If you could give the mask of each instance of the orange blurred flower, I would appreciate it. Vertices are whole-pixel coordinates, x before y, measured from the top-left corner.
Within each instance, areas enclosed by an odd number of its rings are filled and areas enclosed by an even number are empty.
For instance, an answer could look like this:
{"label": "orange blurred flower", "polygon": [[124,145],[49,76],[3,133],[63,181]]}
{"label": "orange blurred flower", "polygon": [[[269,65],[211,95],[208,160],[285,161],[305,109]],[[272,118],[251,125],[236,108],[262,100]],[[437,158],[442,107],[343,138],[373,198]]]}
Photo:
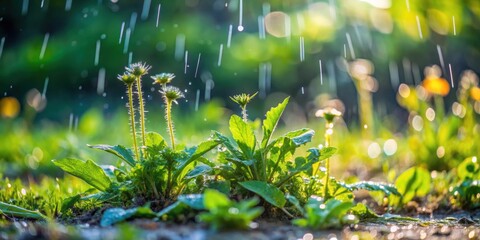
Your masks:
{"label": "orange blurred flower", "polygon": [[448,81],[440,77],[434,76],[427,76],[427,78],[422,82],[422,86],[424,87],[427,92],[431,94],[445,96],[449,94],[450,88]]}
{"label": "orange blurred flower", "polygon": [[13,118],[17,116],[20,110],[20,104],[16,98],[12,97],[5,97],[1,99],[0,100],[0,116],[6,118]]}
{"label": "orange blurred flower", "polygon": [[471,98],[475,100],[476,101],[480,101],[480,87],[472,87],[470,90],[470,94]]}

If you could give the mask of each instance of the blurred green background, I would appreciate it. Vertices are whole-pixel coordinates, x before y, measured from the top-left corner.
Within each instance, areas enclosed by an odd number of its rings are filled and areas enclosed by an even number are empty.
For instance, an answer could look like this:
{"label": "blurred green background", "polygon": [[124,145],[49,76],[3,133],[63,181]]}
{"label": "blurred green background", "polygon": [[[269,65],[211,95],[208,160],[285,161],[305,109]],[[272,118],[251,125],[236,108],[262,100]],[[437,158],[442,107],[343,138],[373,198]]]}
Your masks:
{"label": "blurred green background", "polygon": [[[31,93],[30,98],[45,93],[42,100],[32,101],[39,113],[37,119],[48,119],[66,125],[92,107],[104,109],[104,114],[110,115],[125,104],[123,85],[115,78],[129,62],[144,61],[153,66],[150,73],[171,72],[176,74],[175,84],[186,91],[186,99],[179,104],[186,111],[196,110],[197,93],[200,105],[212,98],[219,98],[229,109],[234,107],[226,96],[239,93],[260,91],[259,97],[268,101],[258,101],[252,105],[251,114],[257,117],[279,97],[275,93],[292,95],[299,112],[305,115],[313,112],[316,105],[311,103],[321,93],[327,93],[334,97],[338,96],[346,105],[345,119],[349,122],[357,120],[355,89],[343,62],[359,58],[369,59],[375,67],[373,75],[378,82],[378,89],[373,96],[377,113],[381,115],[392,114],[405,117],[405,112],[399,109],[394,98],[399,83],[417,84],[424,78],[423,67],[437,63],[442,66],[443,77],[450,81],[450,64],[453,81],[458,82],[460,73],[467,68],[480,72],[480,53],[479,28],[480,2],[476,0],[395,1],[391,0],[281,0],[262,1],[216,0],[205,1],[195,0],[165,1],[152,0],[136,1],[112,0],[79,1],[75,0],[19,0],[0,2],[0,96],[14,96],[25,108],[27,91],[36,88],[38,92]],[[144,89],[148,96],[147,106],[151,109],[160,109],[160,96],[149,79],[144,79]]]}

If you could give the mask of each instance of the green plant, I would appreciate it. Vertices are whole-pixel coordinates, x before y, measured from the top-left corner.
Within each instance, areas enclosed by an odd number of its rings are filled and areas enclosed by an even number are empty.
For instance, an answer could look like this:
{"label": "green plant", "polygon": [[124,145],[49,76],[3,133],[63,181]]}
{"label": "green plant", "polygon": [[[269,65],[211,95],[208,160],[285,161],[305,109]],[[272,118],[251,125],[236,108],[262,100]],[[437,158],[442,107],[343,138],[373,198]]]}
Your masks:
{"label": "green plant", "polygon": [[[83,180],[100,192],[92,195],[90,190],[85,194],[80,194],[69,199],[67,206],[74,204],[76,200],[87,199],[93,199],[110,202],[119,205],[140,205],[147,201],[155,201],[157,206],[164,206],[175,200],[179,194],[186,190],[192,181],[203,174],[212,170],[212,163],[201,156],[217,146],[221,142],[217,140],[207,140],[195,146],[181,150],[176,149],[171,112],[172,105],[183,96],[179,89],[165,84],[161,91],[165,104],[165,117],[171,142],[169,147],[160,134],[154,132],[142,133],[143,144],[141,155],[137,153],[134,112],[132,101],[132,85],[136,80],[138,90],[141,91],[140,78],[145,75],[150,67],[139,63],[127,68],[127,73],[118,77],[128,86],[130,119],[132,128],[132,137],[134,144],[134,152],[120,145],[93,145],[88,147],[105,151],[116,156],[127,164],[117,167],[111,166],[100,166],[91,160],[84,161],[72,158],[68,158],[53,160],[53,163],[67,172]],[[198,189],[198,185],[192,184],[192,188]],[[145,118],[141,117],[141,127]],[[140,107],[141,115],[145,111]],[[169,82],[174,77],[169,75]],[[141,99],[139,105],[142,106]]]}
{"label": "green plant", "polygon": [[430,173],[425,169],[421,167],[411,167],[398,176],[395,182],[395,186],[398,190],[401,195],[391,195],[389,201],[393,205],[400,206],[407,203],[416,197],[424,197],[430,192],[431,188],[431,180]]}
{"label": "green plant", "polygon": [[239,202],[235,202],[231,200],[225,195],[215,190],[207,189],[204,193],[204,205],[207,211],[199,215],[199,220],[210,225],[212,229],[217,230],[244,229],[249,228],[253,220],[259,216],[263,212],[263,208],[259,207],[255,207],[259,202],[257,198],[249,199],[251,200],[243,200]]}
{"label": "green plant", "polygon": [[326,201],[323,200],[323,198],[313,196],[309,198],[307,203],[302,210],[303,218],[293,220],[293,223],[298,226],[311,228],[316,229],[338,228],[345,224],[349,224],[358,222],[358,218],[352,214],[348,214],[348,212],[353,206],[353,202],[346,202],[334,199],[330,199]]}
{"label": "green plant", "polygon": [[477,157],[469,157],[462,162],[456,169],[457,177],[457,181],[456,186],[450,189],[451,199],[452,204],[461,207],[468,209],[472,209],[480,206],[480,165],[478,162]]}
{"label": "green plant", "polygon": [[[316,148],[312,148],[308,150],[307,156],[294,157],[296,149],[302,145],[310,142],[314,134],[313,130],[304,128],[287,133],[282,136],[272,140],[273,133],[288,102],[289,98],[287,98],[277,106],[272,108],[267,113],[262,127],[263,133],[262,141],[258,142],[253,130],[246,117],[246,104],[250,101],[253,96],[245,95],[240,95],[237,97],[231,98],[241,106],[243,118],[236,115],[232,115],[229,122],[229,126],[234,142],[225,136],[217,132],[214,133],[215,138],[222,142],[222,144],[226,150],[219,154],[219,158],[220,164],[217,168],[216,174],[231,183],[235,193],[241,192],[245,189],[258,195],[266,201],[274,206],[281,208],[285,205],[286,201],[283,187],[296,176],[302,173],[312,172],[312,165],[331,156],[335,152],[335,148],[329,147],[321,149]],[[296,190],[290,188],[291,192]]]}

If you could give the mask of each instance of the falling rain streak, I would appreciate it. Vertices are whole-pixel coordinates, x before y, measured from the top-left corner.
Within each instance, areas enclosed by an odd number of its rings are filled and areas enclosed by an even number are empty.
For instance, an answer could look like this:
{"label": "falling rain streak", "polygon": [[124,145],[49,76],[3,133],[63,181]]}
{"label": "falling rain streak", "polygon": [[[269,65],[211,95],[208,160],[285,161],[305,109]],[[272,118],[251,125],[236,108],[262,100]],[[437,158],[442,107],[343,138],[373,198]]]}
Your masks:
{"label": "falling rain streak", "polygon": [[205,101],[209,101],[211,98],[211,89],[213,89],[214,85],[214,83],[212,79],[208,79],[207,81],[206,79],[205,86]]}
{"label": "falling rain streak", "polygon": [[320,82],[322,86],[323,84],[323,73],[322,66],[322,62],[323,61],[319,60],[319,70]]}
{"label": "falling rain streak", "polygon": [[231,43],[232,31],[233,26],[230,24],[229,27],[228,35],[227,40],[227,48],[230,48]]}
{"label": "falling rain streak", "polygon": [[158,29],[159,24],[160,14],[161,8],[161,4],[159,4],[158,6],[157,13],[156,26]]}
{"label": "falling rain streak", "polygon": [[97,66],[98,66],[99,61],[100,51],[101,44],[100,40],[97,40],[96,45],[95,57],[94,61],[94,65]]}
{"label": "falling rain streak", "polygon": [[137,13],[135,12],[133,12],[131,16],[130,21],[129,27],[131,30],[133,32],[135,28],[137,17]]}
{"label": "falling rain streak", "polygon": [[390,78],[391,84],[394,91],[397,91],[397,87],[398,89],[400,79],[399,78],[399,73],[398,66],[396,62],[391,61],[389,64],[389,68]]}
{"label": "falling rain streak", "polygon": [[28,12],[29,0],[23,0],[21,13],[23,14],[21,15],[26,15]]}
{"label": "falling rain streak", "polygon": [[451,87],[454,88],[454,83],[452,69],[451,64],[447,64],[449,65],[449,70],[451,83]]}
{"label": "falling rain streak", "polygon": [[184,55],[185,47],[185,35],[181,34],[176,35],[175,48],[174,56],[177,61],[181,60]]}
{"label": "falling rain streak", "polygon": [[300,60],[302,63],[305,59],[304,41],[304,37],[300,37]]}
{"label": "falling rain streak", "polygon": [[141,16],[142,21],[143,20],[146,20],[148,17],[150,10],[151,4],[151,0],[144,0]]}
{"label": "falling rain streak", "polygon": [[200,95],[200,91],[201,90],[197,89],[196,94],[195,107],[195,111],[198,111],[199,105]]}
{"label": "falling rain streak", "polygon": [[240,32],[244,30],[243,21],[243,0],[240,0],[239,7],[239,23],[238,28],[237,28]]}
{"label": "falling rain streak", "polygon": [[2,37],[1,41],[0,42],[0,60],[2,56],[2,55],[5,42],[5,37]]}
{"label": "falling rain streak", "polygon": [[455,37],[456,35],[456,27],[455,16],[452,16],[453,31],[454,35]]}
{"label": "falling rain streak", "polygon": [[125,55],[128,51],[128,47],[130,39],[131,32],[130,28],[127,28],[126,33],[123,52]]}
{"label": "falling rain streak", "polygon": [[350,53],[352,59],[356,59],[356,57],[354,51],[352,42],[351,37],[349,33],[346,33],[347,42],[349,47]]}
{"label": "falling rain streak", "polygon": [[220,44],[219,54],[218,59],[217,66],[221,66],[222,59],[223,49],[223,44]]}
{"label": "falling rain streak", "polygon": [[65,11],[70,11],[72,6],[72,0],[66,0],[65,7]]}
{"label": "falling rain streak", "polygon": [[196,78],[198,73],[199,66],[201,55],[201,53],[199,53],[197,60],[197,65],[196,66],[195,73],[194,77]]}
{"label": "falling rain streak", "polygon": [[122,22],[120,34],[119,39],[119,43],[120,45],[122,40],[125,24],[125,22]]}
{"label": "falling rain streak", "polygon": [[42,0],[41,3],[40,7],[43,8],[44,4],[44,1],[46,0]]}
{"label": "falling rain streak", "polygon": [[420,20],[417,14],[416,18],[417,26],[419,34],[420,39],[423,39],[422,28],[421,30]]}
{"label": "falling rain streak", "polygon": [[133,56],[133,52],[129,52],[128,61],[128,65],[131,65],[132,63]]}
{"label": "falling rain streak", "polygon": [[441,48],[439,45],[436,46],[437,48],[438,55],[442,70],[445,75],[446,72],[445,67],[444,60]]}
{"label": "falling rain streak", "polygon": [[265,39],[266,35],[265,32],[265,21],[264,16],[259,16],[258,19],[259,36],[260,39]]}
{"label": "falling rain streak", "polygon": [[184,74],[187,74],[188,62],[188,51],[185,51],[184,64]]}
{"label": "falling rain streak", "polygon": [[70,113],[69,118],[69,131],[72,132],[72,129],[74,117],[73,113]]}
{"label": "falling rain streak", "polygon": [[43,59],[46,49],[49,38],[49,33],[46,33],[44,37],[43,43],[41,49],[41,51],[39,57],[41,59]]}
{"label": "falling rain streak", "polygon": [[48,86],[49,81],[49,77],[46,77],[44,84],[43,90],[42,93],[41,97],[42,95],[42,100],[45,100],[46,98],[46,94]]}
{"label": "falling rain streak", "polygon": [[105,68],[101,68],[98,73],[97,88],[97,94],[101,95],[102,94],[104,93],[105,87],[105,80],[106,72]]}

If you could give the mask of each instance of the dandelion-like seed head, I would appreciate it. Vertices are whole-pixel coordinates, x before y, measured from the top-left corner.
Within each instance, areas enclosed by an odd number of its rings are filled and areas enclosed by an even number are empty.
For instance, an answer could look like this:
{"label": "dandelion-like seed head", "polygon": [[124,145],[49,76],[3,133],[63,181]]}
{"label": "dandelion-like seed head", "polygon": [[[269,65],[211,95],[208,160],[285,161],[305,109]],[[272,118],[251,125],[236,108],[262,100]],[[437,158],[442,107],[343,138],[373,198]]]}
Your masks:
{"label": "dandelion-like seed head", "polygon": [[121,81],[125,83],[126,85],[130,85],[134,83],[135,81],[135,77],[134,75],[127,72],[123,73],[122,75],[118,75],[117,78]]}
{"label": "dandelion-like seed head", "polygon": [[182,98],[184,98],[184,95],[179,88],[171,86],[167,86],[167,87],[160,91],[162,93],[163,97],[166,102],[172,102],[177,103],[176,100]]}
{"label": "dandelion-like seed head", "polygon": [[323,117],[329,123],[334,122],[332,121],[336,118],[334,117],[339,117],[343,114],[340,111],[335,108],[330,107],[326,107],[328,108],[321,109],[317,111],[315,115],[318,117]]}
{"label": "dandelion-like seed head", "polygon": [[233,97],[230,97],[230,99],[239,105],[240,105],[241,108],[245,108],[248,103],[256,96],[258,92],[257,92],[253,94],[252,95],[243,93],[238,95],[234,95]]}
{"label": "dandelion-like seed head", "polygon": [[140,62],[131,64],[130,65],[129,67],[126,67],[126,71],[136,77],[140,77],[147,74],[151,67],[152,66],[150,66],[143,62]]}
{"label": "dandelion-like seed head", "polygon": [[157,84],[164,85],[170,83],[175,77],[176,76],[172,73],[161,73],[154,76],[152,76],[150,77],[154,80],[153,84]]}

